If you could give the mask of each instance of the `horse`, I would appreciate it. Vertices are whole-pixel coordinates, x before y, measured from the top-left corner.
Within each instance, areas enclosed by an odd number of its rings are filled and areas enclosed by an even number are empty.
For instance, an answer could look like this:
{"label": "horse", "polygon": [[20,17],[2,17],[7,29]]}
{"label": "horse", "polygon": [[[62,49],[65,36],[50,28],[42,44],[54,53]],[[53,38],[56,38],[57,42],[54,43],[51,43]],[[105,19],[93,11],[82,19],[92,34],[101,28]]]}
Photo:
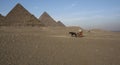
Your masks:
{"label": "horse", "polygon": [[69,35],[70,33],[72,37],[77,37],[77,33],[75,32],[69,32]]}

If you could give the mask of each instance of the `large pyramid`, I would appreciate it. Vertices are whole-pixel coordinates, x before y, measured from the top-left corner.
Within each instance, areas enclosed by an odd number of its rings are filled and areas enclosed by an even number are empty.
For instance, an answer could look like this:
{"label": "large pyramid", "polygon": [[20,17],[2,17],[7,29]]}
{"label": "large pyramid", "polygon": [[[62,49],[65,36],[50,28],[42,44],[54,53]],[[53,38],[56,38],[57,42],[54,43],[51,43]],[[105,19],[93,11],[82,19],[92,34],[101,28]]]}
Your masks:
{"label": "large pyramid", "polygon": [[10,26],[8,25],[12,26],[10,25],[15,26],[30,26],[28,25],[33,26],[37,26],[35,25],[40,26],[44,25],[42,24],[41,23],[34,15],[33,15],[26,10],[22,5],[18,3],[7,15],[5,18],[5,25],[6,25]]}
{"label": "large pyramid", "polygon": [[0,26],[2,26],[4,21],[5,17],[0,14]]}
{"label": "large pyramid", "polygon": [[56,22],[58,23],[58,26],[63,27],[67,27],[60,21]]}
{"label": "large pyramid", "polygon": [[45,12],[40,16],[39,20],[46,26],[50,26],[54,27],[58,26],[57,22],[46,12]]}

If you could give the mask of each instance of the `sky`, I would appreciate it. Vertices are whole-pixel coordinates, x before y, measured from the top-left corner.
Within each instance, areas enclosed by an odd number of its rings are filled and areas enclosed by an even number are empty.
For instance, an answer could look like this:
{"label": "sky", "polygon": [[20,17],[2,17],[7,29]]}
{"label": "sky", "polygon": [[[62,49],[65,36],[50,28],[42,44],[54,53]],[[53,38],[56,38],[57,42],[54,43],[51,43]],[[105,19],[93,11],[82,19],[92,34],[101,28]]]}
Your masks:
{"label": "sky", "polygon": [[57,21],[59,20],[65,24],[67,26],[79,26],[85,29],[100,29],[114,31],[120,31],[120,0],[0,0],[0,14],[1,14],[5,16],[10,12],[17,3],[19,3],[24,7],[32,14],[34,14],[38,19],[45,10],[52,18],[55,18],[53,19]]}

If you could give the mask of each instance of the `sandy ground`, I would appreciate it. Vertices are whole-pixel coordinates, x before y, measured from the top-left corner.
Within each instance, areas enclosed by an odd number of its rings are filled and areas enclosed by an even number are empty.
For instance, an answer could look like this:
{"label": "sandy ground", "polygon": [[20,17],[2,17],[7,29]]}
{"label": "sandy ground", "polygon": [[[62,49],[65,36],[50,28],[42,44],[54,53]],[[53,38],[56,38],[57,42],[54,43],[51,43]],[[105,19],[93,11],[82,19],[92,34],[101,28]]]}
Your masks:
{"label": "sandy ground", "polygon": [[45,27],[39,28],[41,27],[0,27],[0,65],[120,65],[120,34],[119,32],[115,32],[97,31],[92,31],[90,32],[84,31],[84,36],[86,37],[80,38],[71,37],[68,33],[70,31],[76,31],[79,29],[77,28],[62,28],[58,27],[56,28],[48,27],[50,28]]}

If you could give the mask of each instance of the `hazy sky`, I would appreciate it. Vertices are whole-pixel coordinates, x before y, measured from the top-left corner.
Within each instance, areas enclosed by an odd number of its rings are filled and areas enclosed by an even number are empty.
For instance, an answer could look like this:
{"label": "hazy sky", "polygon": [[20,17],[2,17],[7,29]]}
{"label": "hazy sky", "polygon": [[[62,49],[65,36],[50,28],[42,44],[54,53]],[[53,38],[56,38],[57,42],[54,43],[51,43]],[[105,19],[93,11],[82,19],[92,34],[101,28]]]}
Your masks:
{"label": "hazy sky", "polygon": [[114,31],[119,30],[120,32],[120,0],[0,0],[0,14],[4,15],[4,16],[8,14],[8,13],[17,3],[21,3],[29,12],[33,14],[38,18],[39,18],[41,14],[45,11],[49,13],[56,21],[61,20],[64,24],[68,26],[71,25],[75,25],[85,28],[85,29],[98,28],[110,30],[116,30]]}

